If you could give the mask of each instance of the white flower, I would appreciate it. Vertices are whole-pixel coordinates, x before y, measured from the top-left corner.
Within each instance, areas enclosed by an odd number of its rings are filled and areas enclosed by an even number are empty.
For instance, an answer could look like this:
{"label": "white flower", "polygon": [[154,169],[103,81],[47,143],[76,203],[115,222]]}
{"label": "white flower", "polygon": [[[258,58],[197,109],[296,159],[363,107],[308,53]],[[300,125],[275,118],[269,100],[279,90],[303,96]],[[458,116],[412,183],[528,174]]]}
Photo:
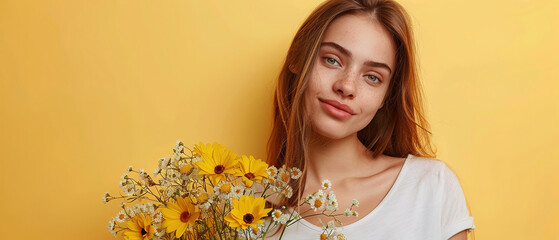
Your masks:
{"label": "white flower", "polygon": [[109,232],[115,236],[116,238],[116,232],[114,231],[115,229],[115,220],[114,218],[112,219],[108,222],[108,226],[107,227]]}
{"label": "white flower", "polygon": [[154,227],[154,235],[159,238],[163,237],[165,234],[165,229],[157,225],[153,225]]}
{"label": "white flower", "polygon": [[262,230],[264,226],[261,224],[257,224],[257,228],[249,227],[248,230],[249,228],[250,239],[258,239],[261,234],[262,234]]}
{"label": "white flower", "polygon": [[280,217],[284,216],[283,215],[283,213],[279,210],[277,209],[273,211],[271,215],[272,215],[273,222],[274,221],[279,222]]}
{"label": "white flower", "polygon": [[174,152],[183,152],[184,148],[184,146],[181,140],[180,139],[176,141],[176,144],[174,148],[173,149]]}
{"label": "white flower", "polygon": [[335,224],[334,220],[330,220],[327,224],[327,228],[331,229],[335,229],[336,227],[335,228]]}
{"label": "white flower", "polygon": [[124,189],[125,194],[128,196],[133,196],[135,192],[136,188],[135,190],[135,185],[133,183],[129,183],[127,184],[123,187]]}
{"label": "white flower", "polygon": [[174,187],[170,187],[165,190],[165,195],[170,198],[174,198],[175,196],[176,194],[177,196],[177,189]]}
{"label": "white flower", "polygon": [[174,160],[181,160],[182,156],[182,153],[180,152],[174,152],[173,155]]}
{"label": "white flower", "polygon": [[126,206],[125,210],[128,216],[131,217],[135,216],[136,214],[136,213],[133,208],[127,207]]}
{"label": "white flower", "polygon": [[327,203],[326,210],[332,211],[336,211],[338,208],[338,203],[336,199],[336,197],[333,191],[332,191],[328,194],[327,199]]}
{"label": "white flower", "polygon": [[267,171],[267,172],[269,176],[269,178],[274,178],[278,172],[278,169],[274,166],[269,166],[266,171]]}
{"label": "white flower", "polygon": [[156,211],[153,215],[153,221],[156,223],[161,223],[163,219],[162,218],[162,213],[158,211]]}
{"label": "white flower", "polygon": [[216,186],[214,188],[214,193],[217,194],[220,199],[226,200],[231,199],[230,196],[230,195],[233,191],[234,185],[229,182],[221,182]]}
{"label": "white flower", "polygon": [[344,215],[345,216],[351,216],[352,214],[351,210],[349,208],[345,210]]}
{"label": "white flower", "polygon": [[276,178],[278,181],[284,185],[287,185],[289,182],[291,178],[291,174],[283,167],[278,170],[278,176]]}
{"label": "white flower", "polygon": [[112,199],[112,198],[108,192],[106,192],[103,197],[103,203],[106,203]]}
{"label": "white flower", "polygon": [[321,186],[323,190],[327,190],[330,189],[332,184],[331,183],[328,179],[325,179],[321,184]]}
{"label": "white flower", "polygon": [[290,217],[290,215],[286,214],[282,214],[282,216],[277,220],[282,224],[286,224]]}
{"label": "white flower", "polygon": [[357,213],[359,212],[353,211],[352,210],[352,215],[356,217],[358,217],[359,214]]}
{"label": "white flower", "polygon": [[214,200],[210,199],[208,201],[204,203],[199,205],[200,208],[204,210],[206,210],[210,208],[213,201]]}
{"label": "white flower", "polygon": [[120,223],[124,223],[125,221],[129,219],[129,218],[125,210],[124,209],[120,211],[117,215],[115,219],[116,221]]}
{"label": "white flower", "polygon": [[127,168],[127,172],[131,172],[133,170],[132,166],[130,166]]}
{"label": "white flower", "polygon": [[166,173],[167,177],[167,178],[169,181],[173,181],[177,180],[180,176],[180,173],[173,169],[167,169]]}
{"label": "white flower", "polygon": [[128,177],[128,172],[125,173],[121,176],[121,180],[125,181],[126,180],[130,177]]}
{"label": "white flower", "polygon": [[291,175],[292,179],[298,179],[302,176],[302,172],[299,168],[295,167],[294,167],[292,168],[291,169]]}
{"label": "white flower", "polygon": [[287,198],[291,198],[292,194],[293,194],[293,190],[291,186],[287,185],[282,191],[282,194],[286,196]]}
{"label": "white flower", "polygon": [[352,201],[352,205],[358,207],[359,207],[359,203],[357,199],[353,199]]}
{"label": "white flower", "polygon": [[316,212],[317,210],[321,210],[324,209],[326,204],[325,205],[324,197],[320,197],[320,196],[313,195],[309,201],[311,208],[312,209]]}
{"label": "white flower", "polygon": [[129,182],[126,180],[122,180],[121,182],[120,180],[118,186],[122,188]]}
{"label": "white flower", "polygon": [[154,214],[155,210],[155,206],[154,203],[150,202],[144,204],[147,209],[147,213],[148,212],[152,214]]}
{"label": "white flower", "polygon": [[232,187],[230,195],[229,194],[230,198],[232,198],[239,199],[243,194],[245,187],[240,184],[236,186],[234,186]]}
{"label": "white flower", "polygon": [[191,159],[191,163],[194,164],[197,162],[202,161],[201,157],[197,156],[198,157],[194,157]]}
{"label": "white flower", "polygon": [[161,158],[159,161],[159,165],[158,167],[162,169],[166,169],[169,165],[170,161],[170,157],[166,157],[168,158]]}

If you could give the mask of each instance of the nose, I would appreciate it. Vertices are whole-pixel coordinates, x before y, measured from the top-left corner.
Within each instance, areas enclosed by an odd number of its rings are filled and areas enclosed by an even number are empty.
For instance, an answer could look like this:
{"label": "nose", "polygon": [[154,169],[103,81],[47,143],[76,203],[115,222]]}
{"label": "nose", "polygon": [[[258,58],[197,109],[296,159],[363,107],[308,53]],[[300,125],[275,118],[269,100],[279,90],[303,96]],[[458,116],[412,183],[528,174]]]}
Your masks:
{"label": "nose", "polygon": [[347,73],[342,76],[334,83],[333,88],[334,91],[343,96],[353,98],[355,94],[356,88],[356,79],[357,77],[355,73]]}

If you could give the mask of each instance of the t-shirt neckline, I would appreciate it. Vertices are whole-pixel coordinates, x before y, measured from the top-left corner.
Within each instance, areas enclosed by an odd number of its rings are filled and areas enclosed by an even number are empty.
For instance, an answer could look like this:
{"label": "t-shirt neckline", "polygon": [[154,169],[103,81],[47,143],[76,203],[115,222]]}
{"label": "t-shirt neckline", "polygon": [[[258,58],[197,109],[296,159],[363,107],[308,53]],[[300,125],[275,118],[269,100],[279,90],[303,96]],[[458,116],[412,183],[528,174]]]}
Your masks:
{"label": "t-shirt neckline", "polygon": [[[365,216],[357,221],[347,225],[338,228],[345,229],[354,228],[364,222],[368,219],[376,215],[375,213],[379,211],[390,199],[393,194],[398,187],[401,181],[407,170],[407,166],[409,161],[413,155],[412,154],[408,154],[400,171],[394,183],[386,195],[376,207],[370,212]],[[304,225],[318,232],[322,232],[321,228],[309,222],[304,219],[299,220],[299,222]]]}

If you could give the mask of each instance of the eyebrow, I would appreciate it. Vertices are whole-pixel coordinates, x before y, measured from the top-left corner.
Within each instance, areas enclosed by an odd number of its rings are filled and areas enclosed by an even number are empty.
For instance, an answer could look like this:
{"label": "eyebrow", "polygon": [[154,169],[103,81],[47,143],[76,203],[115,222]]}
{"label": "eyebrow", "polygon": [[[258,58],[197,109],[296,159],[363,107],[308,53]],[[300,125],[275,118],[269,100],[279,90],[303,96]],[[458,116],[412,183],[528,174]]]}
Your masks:
{"label": "eyebrow", "polygon": [[[321,45],[321,47],[325,46],[329,46],[334,48],[341,52],[343,54],[349,57],[353,56],[352,55],[350,51],[336,43],[332,42],[322,42]],[[392,71],[391,68],[386,64],[381,62],[377,62],[369,60],[370,61],[366,61],[365,64],[366,65],[373,67],[379,67],[387,69],[389,71],[389,75]]]}

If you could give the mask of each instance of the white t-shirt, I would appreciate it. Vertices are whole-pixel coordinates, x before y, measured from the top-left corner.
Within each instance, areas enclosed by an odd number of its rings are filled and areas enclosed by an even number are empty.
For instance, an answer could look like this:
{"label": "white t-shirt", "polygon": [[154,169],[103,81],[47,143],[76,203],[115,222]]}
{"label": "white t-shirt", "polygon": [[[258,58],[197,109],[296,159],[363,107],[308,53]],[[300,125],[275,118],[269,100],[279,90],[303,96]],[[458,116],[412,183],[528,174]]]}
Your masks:
{"label": "white t-shirt", "polygon": [[[406,159],[402,168],[394,184],[385,197],[376,208],[365,216],[358,221],[340,228],[342,232],[348,240],[376,239],[383,240],[432,240],[445,240],[462,231],[468,229],[468,232],[474,229],[473,217],[469,215],[463,191],[455,174],[444,162],[434,159],[418,157],[410,154]],[[282,239],[291,240],[317,240],[322,232],[321,228],[303,219],[286,229]],[[276,234],[272,239],[277,239],[280,234]]]}

